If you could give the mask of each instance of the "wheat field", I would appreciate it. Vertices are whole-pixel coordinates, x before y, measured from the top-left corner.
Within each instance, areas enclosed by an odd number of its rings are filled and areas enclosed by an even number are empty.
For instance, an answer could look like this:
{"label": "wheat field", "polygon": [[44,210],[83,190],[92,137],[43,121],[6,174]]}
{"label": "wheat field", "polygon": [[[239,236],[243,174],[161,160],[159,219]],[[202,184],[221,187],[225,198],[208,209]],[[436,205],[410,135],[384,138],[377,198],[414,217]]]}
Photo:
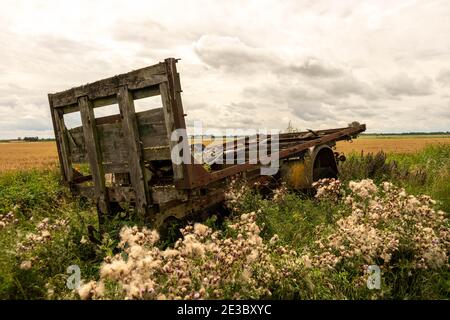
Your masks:
{"label": "wheat field", "polygon": [[379,151],[383,151],[387,153],[395,153],[410,154],[424,149],[427,145],[434,144],[450,144],[450,136],[418,136],[404,137],[391,136],[379,137],[363,136],[349,142],[347,141],[342,141],[338,142],[336,148],[339,152],[348,153],[355,152],[359,153],[362,151],[365,153],[375,153]]}
{"label": "wheat field", "polygon": [[[55,142],[6,142],[0,144],[0,172],[19,170],[24,170],[34,168],[46,168],[54,166],[58,163],[57,151]],[[406,137],[397,137],[390,136],[386,137],[361,137],[350,142],[346,141],[341,141],[337,143],[336,150],[347,154],[353,152],[375,153],[382,150],[387,153],[413,153],[424,149],[427,145],[434,144],[450,144],[450,137],[439,136],[435,137],[420,136]]]}
{"label": "wheat field", "polygon": [[35,168],[46,168],[54,166],[57,164],[58,160],[56,145],[54,142],[11,142],[7,143],[0,143],[0,172],[8,171],[23,170]]}

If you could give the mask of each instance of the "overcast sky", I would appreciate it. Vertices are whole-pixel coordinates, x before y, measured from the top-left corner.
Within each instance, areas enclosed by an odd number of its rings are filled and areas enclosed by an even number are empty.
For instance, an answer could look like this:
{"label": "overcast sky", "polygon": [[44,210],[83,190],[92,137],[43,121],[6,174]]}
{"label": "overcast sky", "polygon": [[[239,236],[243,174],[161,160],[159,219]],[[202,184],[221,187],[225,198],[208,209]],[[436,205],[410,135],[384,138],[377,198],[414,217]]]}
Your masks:
{"label": "overcast sky", "polygon": [[20,136],[53,136],[52,127],[46,93],[59,91],[162,61],[167,57],[181,58],[178,67],[181,74],[184,105],[188,126],[200,118],[208,128],[286,128],[290,119],[298,129],[342,127],[355,120],[367,124],[369,132],[450,131],[450,1],[316,1],[110,1],[0,1],[0,138],[14,138]]}

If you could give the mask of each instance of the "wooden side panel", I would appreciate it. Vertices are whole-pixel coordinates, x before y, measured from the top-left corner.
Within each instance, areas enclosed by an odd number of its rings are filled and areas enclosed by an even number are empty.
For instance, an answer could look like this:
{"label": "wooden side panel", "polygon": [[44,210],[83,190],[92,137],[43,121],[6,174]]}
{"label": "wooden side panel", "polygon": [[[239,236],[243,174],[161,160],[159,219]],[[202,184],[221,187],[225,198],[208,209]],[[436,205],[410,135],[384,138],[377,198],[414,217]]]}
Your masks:
{"label": "wooden side panel", "polygon": [[[87,150],[91,174],[93,178],[95,193],[95,197],[99,208],[100,214],[108,214],[109,210],[109,202],[108,195],[106,190],[105,177],[103,166],[99,140],[95,123],[95,118],[93,109],[87,97],[83,97],[79,99],[79,103],[83,127],[84,137],[86,144],[86,150]],[[101,222],[103,217],[99,216]]]}
{"label": "wooden side panel", "polygon": [[[139,135],[143,150],[148,150],[144,152],[144,159],[149,161],[152,160],[161,160],[170,159],[170,153],[166,152],[156,152],[169,146],[166,129],[164,122],[163,108],[159,108],[137,113],[136,114]],[[104,163],[122,163],[128,161],[128,150],[126,141],[123,133],[121,119],[118,121],[115,115],[96,119],[96,123],[102,123],[97,126],[101,152]],[[72,162],[77,163],[88,162],[85,141],[82,126],[68,130],[70,152]]]}
{"label": "wooden side panel", "polygon": [[136,198],[136,209],[142,220],[144,220],[148,210],[147,210],[150,200],[149,193],[145,171],[143,155],[139,133],[133,98],[126,86],[122,86],[119,90],[118,97],[120,112],[122,116],[122,126],[127,148],[123,150],[128,151],[128,163],[131,183],[134,189]]}
{"label": "wooden side panel", "polygon": [[70,154],[70,158],[72,163],[87,163],[88,161],[87,152],[85,144],[85,140],[83,131],[83,127],[76,127],[67,131],[69,144]]}

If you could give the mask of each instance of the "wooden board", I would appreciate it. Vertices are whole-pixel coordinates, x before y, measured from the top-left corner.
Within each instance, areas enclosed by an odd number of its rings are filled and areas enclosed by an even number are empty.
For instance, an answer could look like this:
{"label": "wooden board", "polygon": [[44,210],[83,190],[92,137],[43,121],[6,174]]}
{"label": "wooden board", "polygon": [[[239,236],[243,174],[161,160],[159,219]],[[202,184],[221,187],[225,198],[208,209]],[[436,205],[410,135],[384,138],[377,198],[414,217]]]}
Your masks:
{"label": "wooden board", "polygon": [[85,96],[90,100],[98,99],[116,95],[120,86],[127,85],[130,90],[136,90],[151,87],[159,84],[159,83],[167,81],[166,69],[164,63],[160,63],[155,65],[140,69],[127,73],[105,79],[57,93],[52,95],[52,103],[54,108],[63,108],[67,106],[76,104],[79,97]]}
{"label": "wooden board", "polygon": [[94,184],[95,199],[99,209],[99,220],[101,221],[104,215],[109,214],[109,201],[105,181],[105,174],[103,169],[102,158],[99,141],[98,130],[95,125],[95,118],[92,106],[86,97],[79,98],[79,103],[83,128],[84,138],[86,142],[86,146],[89,162],[90,170]]}
{"label": "wooden board", "polygon": [[[126,147],[123,149],[127,152],[130,180],[135,192],[136,209],[142,221],[144,221],[146,217],[148,206],[151,200],[148,191],[147,179],[145,170],[142,147],[143,143],[138,126],[138,122],[133,98],[126,85],[119,89],[118,97],[120,112],[122,119],[122,130]],[[144,130],[146,135],[151,137],[154,131],[152,126],[144,126],[141,123],[141,126],[149,130]],[[151,130],[147,128],[152,128]]]}
{"label": "wooden board", "polygon": [[[169,145],[162,107],[142,112],[136,113],[136,117],[138,125],[139,136],[144,152],[144,160],[161,160],[170,159]],[[98,133],[103,162],[106,163],[126,163],[128,160],[128,150],[122,127],[122,121],[115,115],[96,119],[96,123],[102,123],[96,125]],[[77,127],[72,129],[68,130],[68,139],[71,159],[73,163],[83,163],[88,162],[85,142],[82,127]]]}

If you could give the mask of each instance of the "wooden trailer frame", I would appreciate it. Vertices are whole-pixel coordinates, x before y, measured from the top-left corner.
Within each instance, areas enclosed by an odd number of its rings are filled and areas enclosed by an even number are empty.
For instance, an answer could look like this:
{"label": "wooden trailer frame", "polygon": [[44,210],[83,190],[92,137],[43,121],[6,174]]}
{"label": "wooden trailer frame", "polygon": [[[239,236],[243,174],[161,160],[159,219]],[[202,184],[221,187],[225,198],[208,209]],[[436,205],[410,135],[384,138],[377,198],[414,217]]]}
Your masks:
{"label": "wooden trailer frame", "polygon": [[[63,180],[75,193],[91,198],[97,203],[100,220],[111,212],[111,203],[134,202],[138,215],[144,220],[159,223],[172,216],[179,217],[212,204],[220,202],[224,199],[224,186],[227,178],[243,172],[253,172],[261,165],[248,163],[228,166],[212,172],[207,172],[201,164],[196,164],[191,156],[191,164],[176,164],[171,161],[171,152],[178,141],[171,141],[171,133],[177,129],[186,129],[185,116],[182,105],[180,77],[176,67],[177,59],[168,58],[164,62],[61,92],[48,95]],[[365,124],[344,128],[280,135],[280,141],[284,145],[276,156],[284,160],[319,145],[332,145],[338,140],[348,139],[365,130]],[[134,100],[161,95],[161,108],[136,113]],[[104,117],[96,118],[93,109],[118,103],[120,114]],[[67,129],[63,115],[80,111],[82,127]],[[151,182],[160,179],[169,162],[171,169],[170,175],[173,179],[169,184],[160,184]],[[89,163],[90,174],[83,174],[72,165],[76,163]],[[115,185],[108,186],[104,174],[113,174],[120,181]],[[256,174],[255,179],[263,178]]]}

